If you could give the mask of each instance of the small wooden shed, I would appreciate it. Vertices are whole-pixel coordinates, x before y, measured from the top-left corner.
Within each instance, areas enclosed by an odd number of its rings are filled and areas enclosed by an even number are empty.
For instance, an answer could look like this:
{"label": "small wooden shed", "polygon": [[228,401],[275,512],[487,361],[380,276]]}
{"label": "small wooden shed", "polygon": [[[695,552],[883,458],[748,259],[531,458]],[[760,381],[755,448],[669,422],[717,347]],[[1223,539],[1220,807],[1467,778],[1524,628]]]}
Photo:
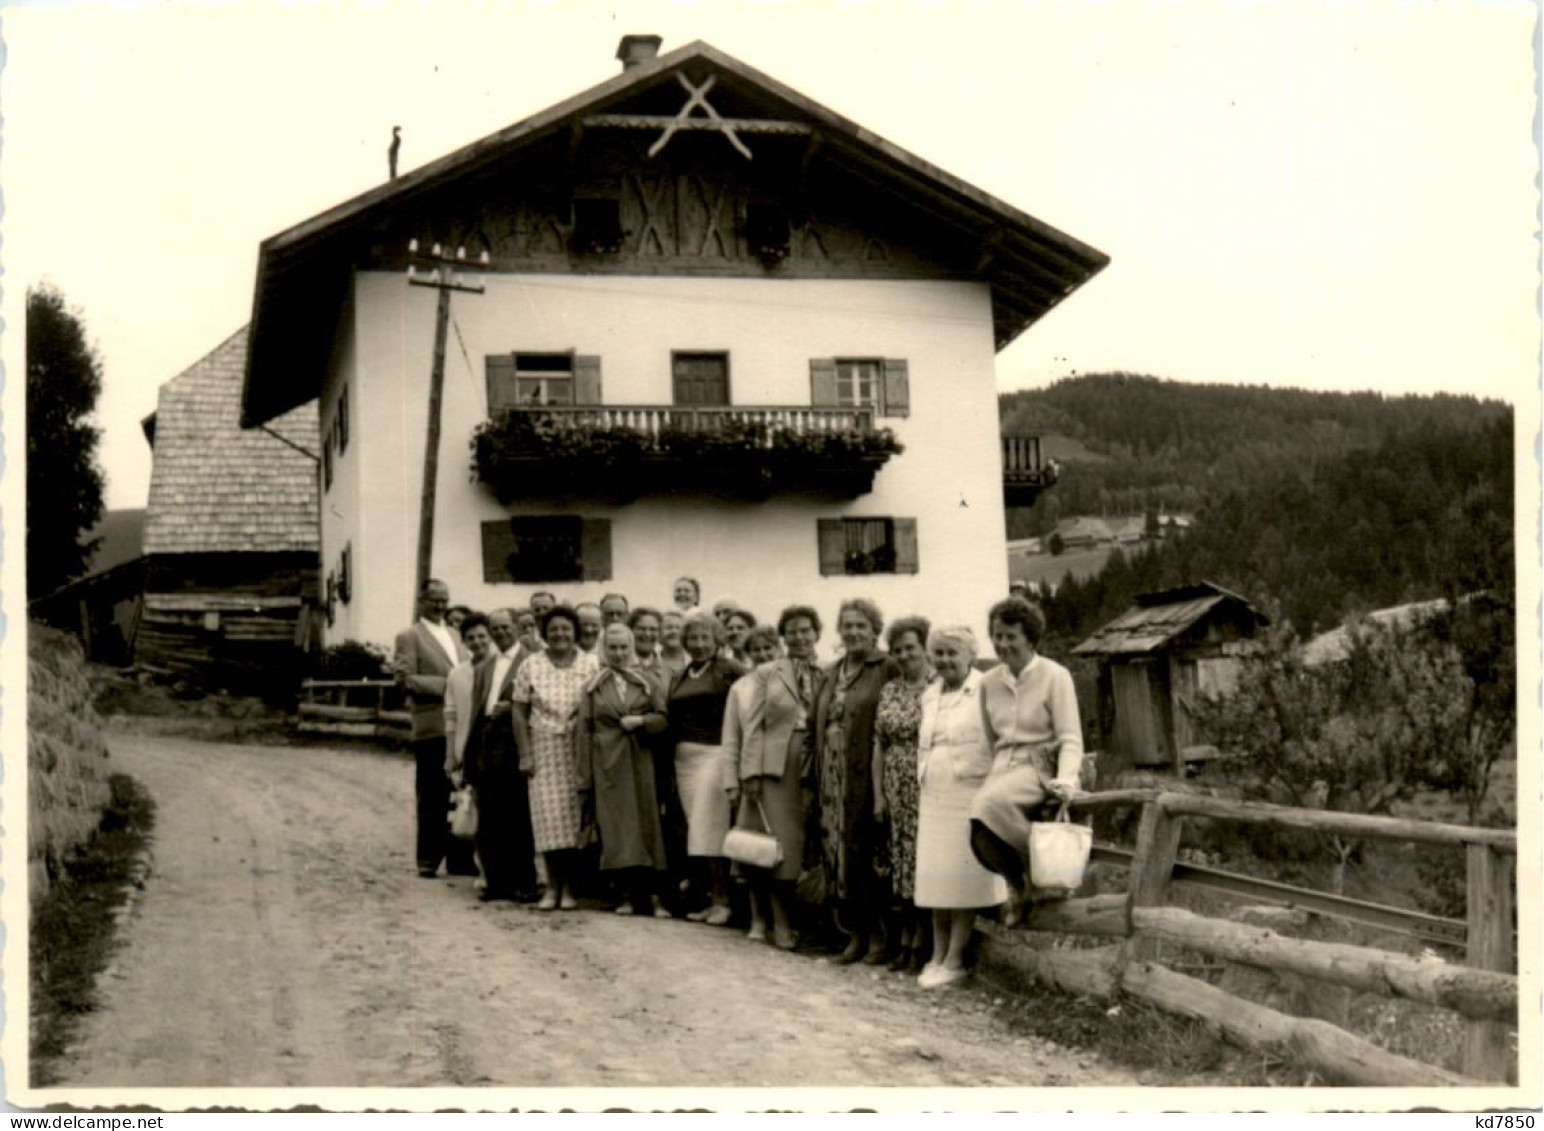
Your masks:
{"label": "small wooden shed", "polygon": [[1270,621],[1243,597],[1207,581],[1199,584],[1137,596],[1135,605],[1072,649],[1075,655],[1098,657],[1100,714],[1112,769],[1166,767],[1182,774],[1186,761],[1198,760],[1206,748],[1199,748],[1191,714],[1198,695],[1225,692],[1235,685],[1243,657],[1256,649],[1251,637]]}
{"label": "small wooden shed", "polygon": [[143,423],[154,453],[144,538],[146,566],[144,607],[136,643],[136,662],[171,671],[203,686],[261,690],[299,681],[301,652],[317,634],[319,543],[318,477],[319,425],[315,401],[293,409],[259,429],[243,430],[238,423],[248,335],[244,327],[183,373],[161,385],[156,413]]}

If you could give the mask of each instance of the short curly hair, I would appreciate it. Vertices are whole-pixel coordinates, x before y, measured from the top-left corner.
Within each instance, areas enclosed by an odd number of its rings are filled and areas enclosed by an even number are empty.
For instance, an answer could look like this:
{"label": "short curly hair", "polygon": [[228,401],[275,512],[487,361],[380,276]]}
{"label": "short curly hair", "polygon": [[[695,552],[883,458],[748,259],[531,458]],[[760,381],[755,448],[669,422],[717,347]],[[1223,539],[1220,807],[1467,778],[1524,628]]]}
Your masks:
{"label": "short curly hair", "polygon": [[771,625],[760,625],[751,629],[743,642],[743,646],[747,652],[760,643],[768,643],[781,652],[781,638]]}
{"label": "short curly hair", "polygon": [[992,627],[999,623],[1009,627],[1020,626],[1030,646],[1037,646],[1044,635],[1046,624],[1044,613],[1039,606],[1019,597],[1009,597],[994,604],[989,612],[988,623]]}
{"label": "short curly hair", "polygon": [[877,604],[867,598],[861,597],[855,597],[844,600],[839,607],[838,614],[838,623],[848,611],[857,611],[866,619],[871,626],[876,636],[880,635],[884,628],[884,620],[883,615]]}
{"label": "short curly hair", "polygon": [[823,626],[818,613],[813,607],[806,605],[793,605],[784,609],[779,616],[777,623],[777,629],[779,636],[783,635],[789,623],[798,619],[805,619],[809,620],[817,635],[821,633]]}
{"label": "short curly hair", "polygon": [[662,622],[662,614],[656,609],[650,606],[639,606],[632,610],[625,623],[631,628],[635,628],[639,620],[647,616],[651,616],[658,622]]}
{"label": "short curly hair", "polygon": [[930,626],[928,619],[921,616],[905,616],[898,619],[890,625],[885,637],[888,650],[894,651],[901,639],[908,633],[914,633],[922,647],[926,648]]}
{"label": "short curly hair", "polygon": [[543,640],[547,640],[549,625],[555,620],[560,619],[569,622],[577,639],[579,632],[579,619],[575,609],[565,604],[558,604],[546,612],[541,619],[541,635]]}

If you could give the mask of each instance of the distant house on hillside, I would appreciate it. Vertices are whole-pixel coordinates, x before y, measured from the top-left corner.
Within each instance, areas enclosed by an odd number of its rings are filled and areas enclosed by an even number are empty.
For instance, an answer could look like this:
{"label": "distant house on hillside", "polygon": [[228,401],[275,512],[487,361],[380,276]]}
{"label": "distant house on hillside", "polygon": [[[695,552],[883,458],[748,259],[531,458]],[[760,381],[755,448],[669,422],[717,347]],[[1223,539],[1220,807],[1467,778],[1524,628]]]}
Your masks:
{"label": "distant house on hillside", "polygon": [[1138,515],[1108,520],[1107,524],[1116,543],[1123,545],[1139,543],[1146,537],[1146,524],[1144,516]]}
{"label": "distant house on hillside", "polygon": [[1072,653],[1099,659],[1100,716],[1108,741],[1109,766],[1101,768],[1101,780],[1127,767],[1168,767],[1182,773],[1188,750],[1197,743],[1191,713],[1198,695],[1226,691],[1235,685],[1242,658],[1254,649],[1250,642],[1257,629],[1270,622],[1243,597],[1208,582],[1139,596],[1133,606],[1074,648]]}
{"label": "distant house on hillside", "polygon": [[1053,533],[1053,537],[1059,536],[1064,550],[1086,549],[1114,542],[1114,535],[1107,520],[1093,516],[1075,516],[1059,521]]}
{"label": "distant house on hillside", "polygon": [[43,597],[29,603],[29,616],[79,636],[88,659],[108,664],[124,664],[129,661],[140,615],[144,576],[143,535],[146,512],[141,508],[106,511],[97,525],[80,537],[81,544],[97,543],[87,574]]}
{"label": "distant house on hillside", "polygon": [[242,430],[238,417],[248,334],[244,327],[189,369],[161,386],[156,412],[143,423],[154,452],[144,542],[146,565],[144,609],[136,644],[137,662],[165,669],[207,686],[253,687],[298,677],[300,652],[314,634],[318,596],[318,421],[314,401],[281,414],[262,429]]}

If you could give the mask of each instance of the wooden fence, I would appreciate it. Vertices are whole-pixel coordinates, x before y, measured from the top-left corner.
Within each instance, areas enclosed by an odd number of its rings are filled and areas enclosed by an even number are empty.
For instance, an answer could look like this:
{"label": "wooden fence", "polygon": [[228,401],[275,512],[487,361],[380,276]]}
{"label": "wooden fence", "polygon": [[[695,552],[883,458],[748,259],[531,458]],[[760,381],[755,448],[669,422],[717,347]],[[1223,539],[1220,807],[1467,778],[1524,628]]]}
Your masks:
{"label": "wooden fence", "polygon": [[411,733],[411,714],[405,707],[402,689],[392,680],[308,680],[303,681],[298,712],[298,729],[304,733],[335,734],[359,737],[409,738]]}
{"label": "wooden fence", "polygon": [[[1517,1067],[1508,1032],[1517,1026],[1518,1004],[1511,880],[1516,854],[1516,832],[1319,810],[1306,810],[1146,789],[1083,794],[1072,803],[1077,811],[1140,805],[1141,817],[1134,852],[1122,861],[1130,870],[1127,891],[1038,904],[1025,922],[1028,929],[1123,939],[1112,960],[1108,950],[1050,950],[1032,952],[1033,973],[1042,981],[1070,992],[1104,998],[1123,992],[1174,1013],[1206,1021],[1244,1045],[1291,1056],[1333,1082],[1380,1086],[1480,1085],[1506,1081]],[[1292,938],[1258,926],[1200,915],[1167,904],[1184,824],[1191,819],[1207,819],[1368,838],[1460,847],[1467,853],[1467,920],[1465,924],[1336,897],[1322,897],[1320,910],[1398,930],[1399,916],[1408,916],[1411,935],[1431,937],[1433,924],[1442,924],[1451,942],[1458,926],[1467,952],[1464,965],[1356,945]],[[1278,1012],[1157,963],[1159,945],[1166,942],[1212,957],[1449,1009],[1462,1016],[1465,1027],[1462,1074],[1394,1054],[1330,1022]],[[1280,894],[1293,889],[1240,876],[1241,885],[1209,882],[1204,870],[1192,869],[1186,882],[1247,898],[1252,883]]]}

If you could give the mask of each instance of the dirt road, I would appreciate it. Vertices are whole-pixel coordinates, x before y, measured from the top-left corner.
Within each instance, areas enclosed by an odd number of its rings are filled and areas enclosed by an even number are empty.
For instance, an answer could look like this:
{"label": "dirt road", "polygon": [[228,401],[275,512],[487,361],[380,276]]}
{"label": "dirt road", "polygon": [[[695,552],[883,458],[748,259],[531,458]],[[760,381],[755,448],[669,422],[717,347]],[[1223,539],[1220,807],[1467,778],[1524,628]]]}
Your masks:
{"label": "dirt road", "polygon": [[740,933],[678,921],[624,919],[599,911],[544,913],[508,904],[479,904],[467,879],[420,880],[411,860],[412,766],[406,756],[355,751],[224,745],[171,737],[110,735],[113,762],[145,785],[158,803],[151,875],[126,924],[124,945],[102,987],[102,1008],[83,1021],[80,1041],[59,1067],[60,1086],[1010,1086],[1135,1084],[1134,1075],[1091,1056],[1016,1033],[996,1017],[991,991],[968,988],[923,992],[912,978],[864,967],[843,968],[747,942]]}

